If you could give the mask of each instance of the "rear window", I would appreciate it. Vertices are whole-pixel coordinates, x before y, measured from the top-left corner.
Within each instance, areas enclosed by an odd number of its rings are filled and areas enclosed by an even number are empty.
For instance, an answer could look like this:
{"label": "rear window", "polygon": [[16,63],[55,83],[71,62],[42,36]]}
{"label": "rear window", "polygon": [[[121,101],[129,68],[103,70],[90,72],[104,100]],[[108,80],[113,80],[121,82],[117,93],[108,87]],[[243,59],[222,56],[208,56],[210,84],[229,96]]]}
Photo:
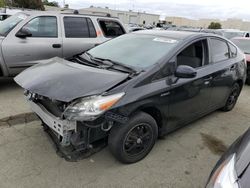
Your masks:
{"label": "rear window", "polygon": [[92,38],[96,37],[96,31],[92,22],[89,18],[79,17],[64,17],[64,21],[65,35],[66,38]]}
{"label": "rear window", "polygon": [[231,55],[232,59],[233,58],[237,56],[237,48],[233,45],[230,43],[229,44]]}
{"label": "rear window", "polygon": [[229,59],[229,51],[227,43],[221,40],[217,39],[211,39],[210,43],[211,47],[211,50],[213,62],[218,62]]}
{"label": "rear window", "polygon": [[118,22],[111,20],[99,20],[99,24],[103,32],[106,37],[115,37],[125,34],[125,32],[123,28]]}

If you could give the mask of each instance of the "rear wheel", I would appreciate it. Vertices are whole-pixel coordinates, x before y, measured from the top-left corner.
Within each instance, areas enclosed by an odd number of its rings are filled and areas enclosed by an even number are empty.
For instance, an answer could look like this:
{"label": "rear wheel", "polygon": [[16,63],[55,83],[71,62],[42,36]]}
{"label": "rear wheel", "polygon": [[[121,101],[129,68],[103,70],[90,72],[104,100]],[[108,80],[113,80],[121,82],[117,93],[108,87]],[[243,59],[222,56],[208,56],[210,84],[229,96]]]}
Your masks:
{"label": "rear wheel", "polygon": [[111,130],[109,137],[109,147],[112,154],[120,161],[124,163],[134,163],[142,159],[150,152],[153,147],[158,136],[158,128],[155,120],[148,114],[143,112],[139,112],[129,120],[129,122],[125,125],[120,125],[114,126]]}
{"label": "rear wheel", "polygon": [[227,100],[226,105],[220,110],[225,111],[231,111],[234,107],[237,102],[238,98],[240,94],[241,88],[239,84],[237,83],[235,83],[232,88],[229,96]]}

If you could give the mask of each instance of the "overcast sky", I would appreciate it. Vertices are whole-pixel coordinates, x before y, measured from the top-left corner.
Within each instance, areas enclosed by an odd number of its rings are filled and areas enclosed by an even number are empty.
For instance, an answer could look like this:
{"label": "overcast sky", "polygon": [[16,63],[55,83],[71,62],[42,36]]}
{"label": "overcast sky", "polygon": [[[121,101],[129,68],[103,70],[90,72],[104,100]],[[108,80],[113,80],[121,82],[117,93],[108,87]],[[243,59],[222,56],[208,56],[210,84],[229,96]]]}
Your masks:
{"label": "overcast sky", "polygon": [[[128,10],[130,9],[136,11],[145,11],[149,13],[153,13],[160,14],[162,18],[166,16],[178,16],[196,19],[201,18],[216,18],[220,19],[235,18],[241,18],[245,20],[250,20],[250,0],[188,0],[65,0],[66,4],[70,4],[70,8],[80,9],[78,8],[85,8],[91,6],[91,5],[103,7],[108,7],[112,9]],[[62,5],[63,0],[59,0],[60,4]]]}

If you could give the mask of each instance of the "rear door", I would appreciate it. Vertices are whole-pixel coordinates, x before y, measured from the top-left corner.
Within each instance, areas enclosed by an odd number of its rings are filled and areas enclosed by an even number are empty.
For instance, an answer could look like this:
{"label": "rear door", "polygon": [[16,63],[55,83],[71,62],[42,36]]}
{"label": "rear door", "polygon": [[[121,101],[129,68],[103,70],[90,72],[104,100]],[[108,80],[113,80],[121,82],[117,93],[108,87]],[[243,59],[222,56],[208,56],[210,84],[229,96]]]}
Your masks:
{"label": "rear door", "polygon": [[93,23],[91,19],[88,17],[77,15],[64,15],[61,17],[61,21],[63,26],[63,54],[64,58],[67,58],[72,56],[83,52],[89,49],[102,42],[99,36],[97,36],[97,32]]}
{"label": "rear door", "polygon": [[[27,22],[22,25],[18,28],[15,28],[5,39],[2,44],[3,55],[7,66],[9,67],[10,74],[15,74],[28,67],[36,63],[37,61],[50,58],[57,56],[62,57],[62,42],[61,33],[59,29],[58,16],[37,16],[33,17]],[[21,38],[15,37],[16,33],[22,28],[27,29],[32,35],[31,37]]]}
{"label": "rear door", "polygon": [[231,52],[231,56],[230,53],[230,49],[228,44],[225,40],[218,38],[210,38],[209,42],[211,59],[211,65],[210,67],[214,73],[213,72],[212,78],[213,78],[211,82],[212,86],[211,104],[214,108],[223,106],[225,103],[231,90],[232,86],[234,82],[234,77],[236,77],[237,62],[235,61],[235,57]]}

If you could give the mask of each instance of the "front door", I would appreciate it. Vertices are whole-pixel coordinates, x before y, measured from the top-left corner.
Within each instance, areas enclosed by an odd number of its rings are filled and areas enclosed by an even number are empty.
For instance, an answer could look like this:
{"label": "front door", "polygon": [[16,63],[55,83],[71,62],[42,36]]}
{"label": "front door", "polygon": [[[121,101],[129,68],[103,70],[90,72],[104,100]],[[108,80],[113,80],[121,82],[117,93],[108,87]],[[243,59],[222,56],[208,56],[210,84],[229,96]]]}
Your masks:
{"label": "front door", "polygon": [[39,16],[33,18],[27,23],[22,27],[29,31],[32,35],[31,37],[21,38],[15,36],[18,31],[14,30],[6,37],[2,44],[2,48],[5,61],[10,71],[10,74],[14,75],[24,69],[34,64],[40,60],[47,59],[57,56],[62,58],[62,44],[61,33],[59,32],[58,25],[57,16]]}
{"label": "front door", "polygon": [[200,116],[208,111],[210,107],[211,87],[212,73],[208,75],[207,68],[211,65],[208,65],[208,49],[207,40],[204,39],[196,42],[190,45],[180,52],[177,56],[177,66],[181,65],[185,65],[193,67],[197,70],[197,75],[195,78],[187,79],[178,79],[172,84],[171,88],[169,104],[169,111],[167,117],[167,127],[168,131],[172,131],[180,126],[189,122]]}

